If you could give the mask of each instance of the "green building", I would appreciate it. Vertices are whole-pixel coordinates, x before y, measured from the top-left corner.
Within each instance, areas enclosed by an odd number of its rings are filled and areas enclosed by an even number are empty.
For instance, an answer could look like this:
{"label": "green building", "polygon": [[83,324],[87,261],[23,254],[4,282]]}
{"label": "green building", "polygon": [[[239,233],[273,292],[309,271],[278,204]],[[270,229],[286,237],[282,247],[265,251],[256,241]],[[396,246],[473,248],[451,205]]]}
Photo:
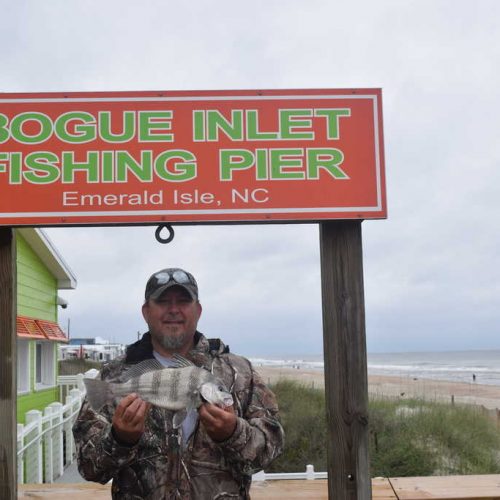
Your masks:
{"label": "green building", "polygon": [[68,339],[58,324],[58,306],[66,307],[67,303],[57,295],[59,289],[74,289],[76,285],[76,278],[45,233],[41,229],[29,228],[18,228],[16,232],[17,258],[17,414],[19,423],[25,423],[25,413],[30,410],[42,410],[51,403],[59,400],[59,388],[57,384],[58,368],[58,346],[61,342],[66,343]]}

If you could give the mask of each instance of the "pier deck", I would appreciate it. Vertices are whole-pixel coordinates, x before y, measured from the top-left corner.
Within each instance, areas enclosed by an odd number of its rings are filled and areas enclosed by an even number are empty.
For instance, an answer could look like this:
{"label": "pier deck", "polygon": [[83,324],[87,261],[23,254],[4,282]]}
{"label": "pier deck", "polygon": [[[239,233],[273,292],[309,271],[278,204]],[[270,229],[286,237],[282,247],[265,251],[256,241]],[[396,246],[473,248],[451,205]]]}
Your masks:
{"label": "pier deck", "polygon": [[[376,478],[372,480],[372,498],[378,500],[500,500],[500,475],[479,475],[477,476],[451,476],[400,478]],[[277,480],[273,481],[254,482],[251,490],[252,500],[292,500],[296,499],[315,500],[328,500],[327,480]],[[110,500],[110,486],[91,483],[79,483],[77,484],[56,484],[20,485],[18,498],[29,500],[39,499],[56,500],[62,499],[83,500],[90,497],[94,500]]]}

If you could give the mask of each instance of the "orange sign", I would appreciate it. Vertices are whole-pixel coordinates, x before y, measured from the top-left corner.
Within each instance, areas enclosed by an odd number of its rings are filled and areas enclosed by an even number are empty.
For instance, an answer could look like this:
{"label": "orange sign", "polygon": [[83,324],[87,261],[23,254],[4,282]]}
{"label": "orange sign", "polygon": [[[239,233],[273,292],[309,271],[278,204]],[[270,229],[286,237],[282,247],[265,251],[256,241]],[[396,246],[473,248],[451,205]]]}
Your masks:
{"label": "orange sign", "polygon": [[271,221],[384,218],[386,213],[381,100],[380,89],[337,90],[204,91],[200,92],[131,92],[51,94],[0,94],[0,225],[41,225],[178,222]]}

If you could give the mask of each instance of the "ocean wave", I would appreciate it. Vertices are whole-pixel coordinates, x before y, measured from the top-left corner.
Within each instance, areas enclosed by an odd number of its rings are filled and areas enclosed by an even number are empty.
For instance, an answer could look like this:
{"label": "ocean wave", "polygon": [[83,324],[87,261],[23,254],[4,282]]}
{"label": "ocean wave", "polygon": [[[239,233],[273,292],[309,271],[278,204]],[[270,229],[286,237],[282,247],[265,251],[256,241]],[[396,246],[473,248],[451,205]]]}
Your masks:
{"label": "ocean wave", "polygon": [[[379,361],[368,360],[368,373],[374,375],[402,376],[411,378],[415,378],[486,384],[491,385],[500,385],[500,363],[490,358],[484,360],[478,359],[477,351],[468,359],[463,355],[456,360],[451,352],[448,360],[443,353],[439,353],[439,358],[434,362],[424,358],[417,360],[414,352],[405,357],[412,359],[404,360],[402,355],[395,355],[399,362],[391,362],[391,355],[386,355]],[[297,357],[287,356],[278,358],[256,357],[250,359],[254,366],[280,367],[287,368],[319,370],[324,370],[324,363],[321,356]]]}

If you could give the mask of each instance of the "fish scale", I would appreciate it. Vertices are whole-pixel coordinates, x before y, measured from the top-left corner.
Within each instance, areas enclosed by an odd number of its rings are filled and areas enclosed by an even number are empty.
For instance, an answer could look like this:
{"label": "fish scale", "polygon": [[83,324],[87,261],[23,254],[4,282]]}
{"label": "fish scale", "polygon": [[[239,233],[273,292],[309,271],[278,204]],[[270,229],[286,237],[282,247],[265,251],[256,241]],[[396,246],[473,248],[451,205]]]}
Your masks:
{"label": "fish scale", "polygon": [[170,401],[178,401],[179,397],[179,393],[180,373],[180,372],[176,370],[172,372],[167,372],[171,375],[168,387],[169,389],[169,393]]}
{"label": "fish scale", "polygon": [[121,381],[110,382],[97,379],[84,379],[90,405],[96,410],[112,400],[135,392],[145,401],[160,407],[177,412],[199,407],[204,400],[222,407],[233,405],[232,396],[217,377],[207,370],[194,365],[184,358],[177,356],[176,360],[181,366],[164,368],[157,360],[146,360],[133,366],[121,375]]}
{"label": "fish scale", "polygon": [[160,393],[161,381],[161,373],[162,372],[158,371],[153,373],[152,393],[152,394],[156,396]]}

